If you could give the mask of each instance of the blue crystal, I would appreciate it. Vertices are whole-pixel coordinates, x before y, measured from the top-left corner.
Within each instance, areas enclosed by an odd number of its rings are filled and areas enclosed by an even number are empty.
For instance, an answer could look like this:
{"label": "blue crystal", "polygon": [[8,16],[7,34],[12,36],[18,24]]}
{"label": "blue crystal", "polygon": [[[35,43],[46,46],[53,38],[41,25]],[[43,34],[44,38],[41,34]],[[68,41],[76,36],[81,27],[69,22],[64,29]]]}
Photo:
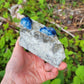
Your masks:
{"label": "blue crystal", "polygon": [[40,33],[41,32],[49,36],[55,36],[56,34],[56,32],[54,28],[50,27],[44,27],[40,29]]}
{"label": "blue crystal", "polygon": [[50,27],[49,26],[49,30],[53,32],[51,33],[54,35],[56,35],[56,32],[54,28]]}
{"label": "blue crystal", "polygon": [[21,22],[20,22],[23,27],[28,29],[31,30],[32,26],[32,21],[29,17],[25,17],[21,19]]}

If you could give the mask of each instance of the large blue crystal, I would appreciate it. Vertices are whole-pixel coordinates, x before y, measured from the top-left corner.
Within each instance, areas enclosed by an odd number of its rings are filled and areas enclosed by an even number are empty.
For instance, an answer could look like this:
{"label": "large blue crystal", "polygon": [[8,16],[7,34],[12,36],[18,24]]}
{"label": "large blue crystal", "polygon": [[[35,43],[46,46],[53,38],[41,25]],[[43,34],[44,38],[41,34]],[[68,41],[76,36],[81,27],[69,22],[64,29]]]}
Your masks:
{"label": "large blue crystal", "polygon": [[21,19],[21,22],[20,22],[23,27],[28,29],[31,30],[32,26],[32,21],[29,17],[25,17]]}
{"label": "large blue crystal", "polygon": [[55,36],[56,34],[56,32],[54,28],[50,27],[44,27],[40,29],[40,33],[41,32],[49,36]]}

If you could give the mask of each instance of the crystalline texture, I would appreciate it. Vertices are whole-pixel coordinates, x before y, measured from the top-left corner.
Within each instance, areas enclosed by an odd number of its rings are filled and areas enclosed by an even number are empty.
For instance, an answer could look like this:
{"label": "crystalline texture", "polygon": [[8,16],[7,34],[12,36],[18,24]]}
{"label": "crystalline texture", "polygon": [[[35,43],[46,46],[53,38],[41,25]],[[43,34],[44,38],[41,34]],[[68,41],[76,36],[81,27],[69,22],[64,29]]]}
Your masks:
{"label": "crystalline texture", "polygon": [[21,24],[23,27],[28,29],[31,30],[32,25],[32,21],[29,17],[25,17],[21,19]]}
{"label": "crystalline texture", "polygon": [[40,33],[41,32],[49,36],[55,36],[56,34],[56,33],[55,29],[54,29],[50,27],[48,28],[49,27],[44,27],[40,29]]}
{"label": "crystalline texture", "polygon": [[[25,29],[24,25],[21,25],[20,35],[20,39],[19,44],[26,49],[38,56],[47,62],[56,67],[58,67],[61,62],[62,62],[65,57],[65,55],[64,51],[63,46],[59,40],[58,39],[56,35],[56,31],[52,28],[48,28],[41,24],[33,20],[32,19],[32,23],[31,28],[27,28],[27,26]],[[46,30],[46,34],[45,32]]]}

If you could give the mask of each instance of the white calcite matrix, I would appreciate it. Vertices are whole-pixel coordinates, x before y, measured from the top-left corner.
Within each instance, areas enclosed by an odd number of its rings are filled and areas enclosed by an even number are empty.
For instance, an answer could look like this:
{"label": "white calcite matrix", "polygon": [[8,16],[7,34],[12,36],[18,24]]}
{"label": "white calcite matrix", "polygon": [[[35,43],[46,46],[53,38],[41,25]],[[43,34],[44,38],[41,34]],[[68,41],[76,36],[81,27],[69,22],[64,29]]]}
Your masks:
{"label": "white calcite matrix", "polygon": [[20,34],[20,38],[19,42],[20,46],[21,46],[28,50],[34,54],[38,56],[55,67],[58,67],[63,60],[64,60],[65,56],[63,45],[61,43],[58,39],[57,36],[52,37],[54,36],[48,36],[40,32],[40,28],[44,27],[45,26],[41,24],[36,21],[32,20],[33,21],[32,25],[32,29],[30,30],[27,29],[22,27],[21,25],[20,29],[21,27]]}

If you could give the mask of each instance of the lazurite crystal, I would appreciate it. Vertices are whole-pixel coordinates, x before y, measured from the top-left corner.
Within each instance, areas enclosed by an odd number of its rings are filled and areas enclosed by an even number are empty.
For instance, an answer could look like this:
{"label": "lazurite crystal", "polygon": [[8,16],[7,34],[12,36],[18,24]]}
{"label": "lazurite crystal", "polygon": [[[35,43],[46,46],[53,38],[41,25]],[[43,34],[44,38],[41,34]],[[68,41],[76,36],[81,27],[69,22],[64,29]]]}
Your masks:
{"label": "lazurite crystal", "polygon": [[28,29],[31,30],[32,26],[32,21],[29,17],[25,17],[21,19],[21,22],[20,22],[23,27]]}
{"label": "lazurite crystal", "polygon": [[50,27],[44,27],[40,29],[40,33],[41,32],[49,36],[55,36],[56,34],[56,32],[54,28]]}

